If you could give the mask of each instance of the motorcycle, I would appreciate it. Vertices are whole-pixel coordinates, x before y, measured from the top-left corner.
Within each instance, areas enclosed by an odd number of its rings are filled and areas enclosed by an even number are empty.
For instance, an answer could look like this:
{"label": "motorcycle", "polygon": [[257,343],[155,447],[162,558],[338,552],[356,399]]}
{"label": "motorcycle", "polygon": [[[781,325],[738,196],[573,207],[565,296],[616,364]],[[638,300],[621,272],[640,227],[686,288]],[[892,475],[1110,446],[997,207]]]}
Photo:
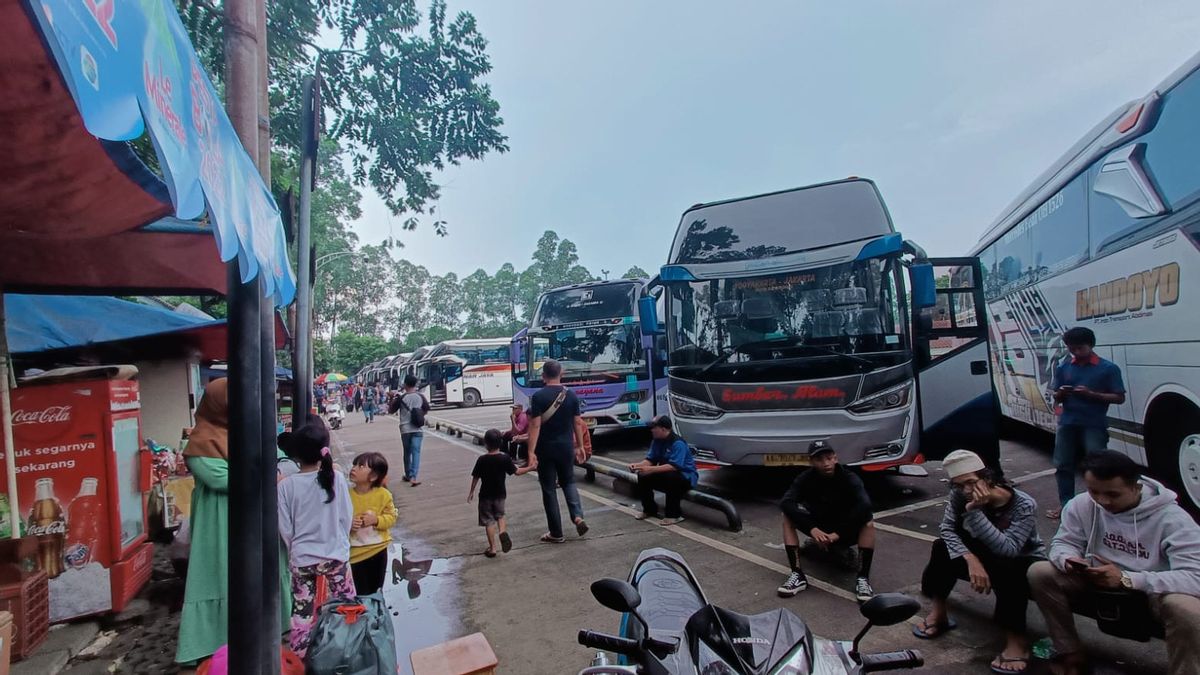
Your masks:
{"label": "motorcycle", "polygon": [[331,401],[326,403],[326,420],[331,429],[335,430],[339,429],[344,418],[344,414],[340,401]]}
{"label": "motorcycle", "polygon": [[606,577],[591,584],[591,593],[600,604],[622,614],[619,636],[584,630],[578,633],[578,643],[593,649],[609,651],[621,656],[621,665],[611,665],[600,651],[589,667],[580,671],[580,675],[845,675],[922,667],[924,658],[914,649],[864,655],[859,650],[860,641],[872,627],[893,625],[911,618],[920,608],[919,601],[901,594],[879,594],[859,608],[868,622],[851,643],[814,636],[802,619],[785,608],[747,616],[710,604],[690,568],[679,554],[661,547],[642,551],[625,581]]}

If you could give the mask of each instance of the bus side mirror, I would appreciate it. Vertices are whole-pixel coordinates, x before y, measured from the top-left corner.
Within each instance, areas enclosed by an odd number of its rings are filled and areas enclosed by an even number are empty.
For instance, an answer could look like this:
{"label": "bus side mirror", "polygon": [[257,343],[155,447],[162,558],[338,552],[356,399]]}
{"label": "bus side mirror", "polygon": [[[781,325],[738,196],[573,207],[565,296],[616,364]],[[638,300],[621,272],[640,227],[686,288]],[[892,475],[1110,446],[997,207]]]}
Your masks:
{"label": "bus side mirror", "polygon": [[933,265],[928,263],[918,263],[910,266],[910,277],[912,289],[912,301],[915,308],[921,309],[935,306],[937,302]]}
{"label": "bus side mirror", "polygon": [[656,302],[655,297],[640,297],[638,303],[639,319],[641,326],[641,331],[643,335],[654,335],[660,333]]}

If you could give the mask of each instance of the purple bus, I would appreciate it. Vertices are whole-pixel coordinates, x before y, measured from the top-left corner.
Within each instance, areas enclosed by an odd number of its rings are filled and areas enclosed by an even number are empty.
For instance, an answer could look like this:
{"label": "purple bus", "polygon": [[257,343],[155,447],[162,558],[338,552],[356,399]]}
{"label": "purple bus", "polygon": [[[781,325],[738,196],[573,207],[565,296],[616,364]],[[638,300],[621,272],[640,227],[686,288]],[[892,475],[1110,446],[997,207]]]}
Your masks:
{"label": "purple bus", "polygon": [[549,357],[563,364],[563,381],[580,399],[584,418],[592,430],[644,426],[658,413],[667,413],[665,339],[658,326],[643,331],[642,320],[655,321],[653,287],[647,281],[622,279],[590,282],[563,287],[544,292],[539,298],[532,323],[513,337],[510,358],[512,369],[514,402],[528,406],[529,397],[541,387],[540,366]]}

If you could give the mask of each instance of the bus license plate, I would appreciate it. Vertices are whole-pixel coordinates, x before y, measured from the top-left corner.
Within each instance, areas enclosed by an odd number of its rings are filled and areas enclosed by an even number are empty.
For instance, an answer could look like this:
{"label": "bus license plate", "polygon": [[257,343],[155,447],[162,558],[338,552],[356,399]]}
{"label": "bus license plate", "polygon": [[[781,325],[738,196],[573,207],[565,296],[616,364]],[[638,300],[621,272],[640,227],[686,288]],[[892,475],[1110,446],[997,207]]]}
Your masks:
{"label": "bus license plate", "polygon": [[810,466],[810,457],[806,454],[765,454],[763,457],[763,466]]}

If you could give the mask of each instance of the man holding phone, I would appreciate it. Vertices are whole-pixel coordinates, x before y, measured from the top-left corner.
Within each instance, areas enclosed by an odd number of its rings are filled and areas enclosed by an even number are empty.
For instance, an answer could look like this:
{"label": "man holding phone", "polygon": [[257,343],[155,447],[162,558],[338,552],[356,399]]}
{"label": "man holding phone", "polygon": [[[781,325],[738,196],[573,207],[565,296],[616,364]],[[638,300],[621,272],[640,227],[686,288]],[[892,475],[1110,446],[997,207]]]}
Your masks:
{"label": "man holding phone", "polygon": [[1123,453],[1102,449],[1089,456],[1085,463],[1086,493],[1073,498],[1063,510],[1060,527],[1053,540],[1048,561],[1034,563],[1027,571],[1031,594],[1044,615],[1057,655],[1052,672],[1068,675],[1085,672],[1086,662],[1073,619],[1072,606],[1084,607],[1097,602],[1097,591],[1114,591],[1131,606],[1137,599],[1165,629],[1170,675],[1200,674],[1200,527],[1176,502],[1176,494],[1152,479],[1141,476],[1141,467]]}
{"label": "man holding phone", "polygon": [[1053,455],[1059,501],[1058,507],[1047,510],[1047,517],[1054,519],[1060,518],[1062,507],[1075,495],[1075,477],[1079,461],[1088,454],[1108,448],[1107,412],[1110,405],[1125,403],[1125,391],[1120,370],[1115,364],[1100,357],[1093,351],[1097,339],[1089,328],[1075,327],[1066,331],[1062,337],[1071,357],[1056,367],[1052,383],[1053,398],[1061,407]]}

